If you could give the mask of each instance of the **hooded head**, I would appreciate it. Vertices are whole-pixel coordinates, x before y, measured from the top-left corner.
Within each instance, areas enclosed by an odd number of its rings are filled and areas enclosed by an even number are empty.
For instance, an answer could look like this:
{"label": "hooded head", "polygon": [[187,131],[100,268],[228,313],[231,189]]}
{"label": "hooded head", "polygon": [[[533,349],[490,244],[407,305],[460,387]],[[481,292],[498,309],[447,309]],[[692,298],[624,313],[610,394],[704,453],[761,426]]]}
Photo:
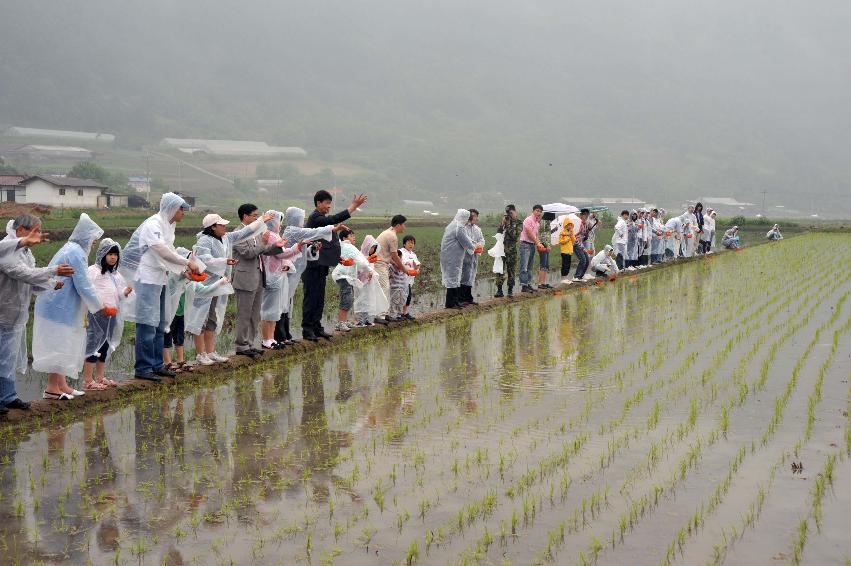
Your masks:
{"label": "hooded head", "polygon": [[638,218],[638,214],[636,210],[632,210],[630,214],[630,218],[632,221],[636,221]]}
{"label": "hooded head", "polygon": [[275,234],[280,234],[282,228],[282,224],[284,216],[281,212],[274,210],[269,210],[265,213],[273,216],[273,218],[265,223],[267,228]]}
{"label": "hooded head", "polygon": [[86,213],[82,213],[69,239],[70,242],[76,243],[84,250],[88,252],[95,241],[101,237],[104,232]]}
{"label": "hooded head", "polygon": [[365,256],[370,256],[370,248],[375,245],[378,245],[376,239],[371,235],[366,235],[362,243],[361,248],[361,253]]}
{"label": "hooded head", "polygon": [[614,249],[612,246],[607,244],[607,245],[604,246],[604,251],[607,256],[611,256]]}
{"label": "hooded head", "polygon": [[7,223],[6,227],[6,231],[7,237],[13,238],[17,237],[15,228],[14,227],[14,219],[10,219]]}
{"label": "hooded head", "polygon": [[288,207],[285,212],[285,222],[286,226],[299,227],[303,227],[305,215],[305,211],[297,207]]}
{"label": "hooded head", "polygon": [[774,230],[779,230],[779,226],[778,224],[774,224],[773,228],[771,229]]}
{"label": "hooded head", "polygon": [[[121,246],[115,241],[109,238],[104,238],[100,243],[97,249],[95,257],[96,265],[100,265],[102,274],[107,272],[105,271],[114,271],[118,268],[120,261]],[[103,261],[109,253],[115,253],[119,255],[119,261],[113,266],[109,266]]]}
{"label": "hooded head", "polygon": [[180,209],[187,210],[191,207],[182,197],[172,192],[168,192],[163,195],[160,201],[159,214],[164,221],[168,224],[171,224],[175,216]]}
{"label": "hooded head", "polygon": [[454,221],[460,224],[465,224],[469,221],[470,215],[470,211],[467,209],[458,209],[458,210],[454,218]]}

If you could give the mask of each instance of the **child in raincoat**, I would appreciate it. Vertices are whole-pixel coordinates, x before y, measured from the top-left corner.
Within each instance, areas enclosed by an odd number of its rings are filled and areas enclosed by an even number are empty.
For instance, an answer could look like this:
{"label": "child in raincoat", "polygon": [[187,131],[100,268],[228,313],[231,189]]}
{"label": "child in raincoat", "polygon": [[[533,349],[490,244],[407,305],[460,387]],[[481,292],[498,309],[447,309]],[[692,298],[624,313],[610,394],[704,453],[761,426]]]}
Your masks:
{"label": "child in raincoat", "polygon": [[367,259],[356,246],[356,236],[353,230],[345,229],[339,233],[341,244],[341,258],[339,264],[334,269],[331,274],[332,279],[336,282],[339,288],[339,308],[335,331],[342,332],[347,332],[359,325],[348,322],[348,315],[354,305],[355,292],[364,285],[358,277],[362,273],[371,271],[372,269]]}
{"label": "child in raincoat", "polygon": [[66,376],[76,379],[83,366],[85,354],[86,331],[83,324],[85,312],[98,313],[108,316],[114,316],[118,313],[116,307],[105,307],[88,277],[88,255],[95,241],[102,236],[103,230],[83,212],[67,243],[52,258],[50,265],[68,264],[74,268],[74,274],[66,279],[63,287],[56,292],[39,295],[35,303],[32,350],[33,356],[32,369],[48,373],[48,384],[42,395],[44,399],[65,401],[83,395],[84,392],[68,386]]}
{"label": "child in raincoat", "polygon": [[[132,292],[132,287],[128,286],[118,271],[121,249],[121,245],[109,238],[103,238],[96,252],[95,263],[88,268],[87,275],[99,298],[104,307],[117,309],[116,315],[112,316],[99,312],[87,314],[86,343],[86,358],[83,368],[83,390],[100,390],[117,386],[117,382],[105,376],[105,368],[108,355],[115,351],[123,334],[124,319],[122,315],[122,303]],[[93,380],[93,373],[97,374]]]}
{"label": "child in raincoat", "polygon": [[[287,274],[293,267],[292,259],[301,253],[302,242],[296,242],[293,246],[285,247],[288,241],[280,239],[282,250],[279,254],[261,256],[265,272],[265,284],[260,313],[261,325],[261,348],[266,349],[281,349],[287,344],[285,340],[279,341],[275,340],[275,329],[277,323],[286,309],[285,305],[289,297],[289,281]],[[270,210],[265,214],[273,217],[266,221],[268,241],[280,237],[283,221],[283,213],[274,210]]]}
{"label": "child in raincoat", "polygon": [[560,247],[561,261],[561,269],[562,283],[570,283],[569,275],[574,251],[574,246],[576,242],[575,227],[573,220],[570,216],[566,215],[561,218],[561,227],[558,233],[558,243]]}
{"label": "child in raincoat", "polygon": [[[419,272],[421,263],[414,251],[416,240],[413,235],[406,235],[403,239],[403,246],[400,250],[402,263],[408,271]],[[407,294],[405,303],[402,313],[402,318],[409,320],[415,320],[415,317],[409,313],[409,309],[412,302],[412,291],[416,276],[407,274]]]}
{"label": "child in raincoat", "polygon": [[379,313],[386,312],[389,307],[389,302],[378,282],[377,277],[373,277],[374,271],[371,264],[376,261],[379,245],[373,235],[367,235],[364,239],[360,251],[370,265],[368,269],[359,271],[357,277],[361,285],[357,293],[353,306],[358,327],[366,327],[375,325],[372,321]]}

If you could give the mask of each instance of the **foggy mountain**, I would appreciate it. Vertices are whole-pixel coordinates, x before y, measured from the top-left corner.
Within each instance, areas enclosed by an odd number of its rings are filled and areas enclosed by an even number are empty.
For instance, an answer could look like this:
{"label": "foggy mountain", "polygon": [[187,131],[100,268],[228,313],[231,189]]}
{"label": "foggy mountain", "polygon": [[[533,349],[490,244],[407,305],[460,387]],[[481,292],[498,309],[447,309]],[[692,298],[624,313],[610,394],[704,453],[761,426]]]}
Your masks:
{"label": "foggy mountain", "polygon": [[298,145],[378,170],[411,198],[448,194],[460,203],[468,193],[503,194],[466,204],[495,209],[505,199],[555,200],[564,196],[635,196],[673,206],[692,196],[727,196],[759,204],[766,189],[769,205],[851,214],[851,161],[847,157],[851,127],[848,93],[851,82],[851,4],[843,1],[614,1],[528,0],[523,2],[378,0],[297,2],[288,0],[88,0],[81,2],[3,0],[0,15],[0,124],[116,132],[122,145],[137,146],[166,136],[257,139],[280,145]]}

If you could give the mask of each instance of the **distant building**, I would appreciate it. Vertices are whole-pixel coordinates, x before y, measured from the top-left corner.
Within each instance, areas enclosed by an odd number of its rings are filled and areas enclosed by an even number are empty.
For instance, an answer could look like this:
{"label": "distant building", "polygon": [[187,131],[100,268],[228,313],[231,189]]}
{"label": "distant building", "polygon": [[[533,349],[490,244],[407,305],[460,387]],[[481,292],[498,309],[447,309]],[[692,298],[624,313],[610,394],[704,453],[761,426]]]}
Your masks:
{"label": "distant building", "polygon": [[165,138],[159,143],[160,147],[171,149],[190,154],[205,154],[223,156],[279,156],[283,155],[298,156],[304,156],[308,153],[301,147],[271,146],[264,142],[236,140],[189,139]]}
{"label": "distant building", "polygon": [[[408,206],[423,207],[423,206],[428,207],[433,207],[434,205],[432,201],[418,200],[413,200],[403,199],[402,201],[404,205]],[[423,211],[426,212],[431,212],[429,211]]]}
{"label": "distant building", "polygon": [[20,183],[27,178],[23,175],[0,174],[0,202],[25,202],[25,188]]}
{"label": "distant building", "polygon": [[80,179],[47,175],[35,175],[27,178],[20,183],[25,189],[24,202],[30,204],[41,204],[55,207],[80,208],[102,208],[107,206],[108,200],[105,194],[108,187],[93,180]]}
{"label": "distant building", "polygon": [[144,175],[139,176],[129,176],[127,184],[131,187],[135,189],[136,192],[141,193],[146,193],[150,192],[151,186],[151,182],[149,177]]}
{"label": "distant building", "polygon": [[5,136],[26,137],[39,137],[59,139],[71,139],[83,141],[90,141],[111,143],[115,141],[115,137],[113,134],[76,131],[54,130],[23,127],[11,127],[4,131]]}
{"label": "distant building", "polygon": [[129,196],[127,195],[117,193],[105,192],[99,198],[99,203],[98,208],[108,208],[112,209],[117,208],[127,208],[129,205]]}
{"label": "distant building", "polygon": [[63,159],[76,160],[83,161],[92,159],[93,154],[89,149],[72,146],[37,145],[25,145],[6,151],[7,155],[12,156],[20,156],[32,160]]}

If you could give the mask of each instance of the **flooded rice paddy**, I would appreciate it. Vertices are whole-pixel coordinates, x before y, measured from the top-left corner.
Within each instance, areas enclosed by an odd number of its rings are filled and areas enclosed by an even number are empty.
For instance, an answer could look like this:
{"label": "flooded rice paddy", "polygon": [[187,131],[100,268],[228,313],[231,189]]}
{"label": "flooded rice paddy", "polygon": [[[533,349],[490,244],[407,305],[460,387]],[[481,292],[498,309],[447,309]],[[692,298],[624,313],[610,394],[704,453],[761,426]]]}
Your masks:
{"label": "flooded rice paddy", "polygon": [[377,337],[355,339],[346,347],[238,372],[226,381],[179,398],[152,395],[127,406],[19,437],[0,430],[0,554],[4,563],[143,564],[696,564],[841,563],[851,558],[851,481],[849,395],[851,359],[851,237],[827,234],[806,236],[619,280],[601,287],[542,298]]}

